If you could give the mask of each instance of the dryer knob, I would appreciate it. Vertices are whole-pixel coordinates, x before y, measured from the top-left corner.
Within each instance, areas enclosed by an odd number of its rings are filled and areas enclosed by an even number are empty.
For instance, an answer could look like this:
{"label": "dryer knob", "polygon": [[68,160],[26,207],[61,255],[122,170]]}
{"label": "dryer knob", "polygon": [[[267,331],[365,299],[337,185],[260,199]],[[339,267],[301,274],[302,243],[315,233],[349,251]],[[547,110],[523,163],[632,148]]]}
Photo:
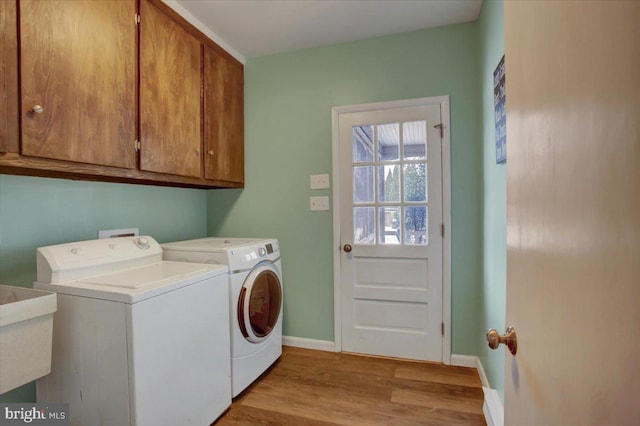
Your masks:
{"label": "dryer knob", "polygon": [[259,256],[262,257],[266,256],[267,253],[265,248],[261,247],[260,249],[259,247]]}

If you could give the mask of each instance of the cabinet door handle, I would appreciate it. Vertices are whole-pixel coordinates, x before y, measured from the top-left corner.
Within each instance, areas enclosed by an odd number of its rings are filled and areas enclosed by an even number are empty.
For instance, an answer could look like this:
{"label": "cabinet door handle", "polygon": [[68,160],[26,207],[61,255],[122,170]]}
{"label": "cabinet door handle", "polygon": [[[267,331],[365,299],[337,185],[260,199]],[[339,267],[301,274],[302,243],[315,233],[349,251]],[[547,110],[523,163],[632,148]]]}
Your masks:
{"label": "cabinet door handle", "polygon": [[209,155],[213,155],[214,153],[214,151],[213,150],[209,150],[208,153]]}
{"label": "cabinet door handle", "polygon": [[42,113],[44,109],[43,108],[41,105],[34,105],[32,109],[33,112],[38,114]]}

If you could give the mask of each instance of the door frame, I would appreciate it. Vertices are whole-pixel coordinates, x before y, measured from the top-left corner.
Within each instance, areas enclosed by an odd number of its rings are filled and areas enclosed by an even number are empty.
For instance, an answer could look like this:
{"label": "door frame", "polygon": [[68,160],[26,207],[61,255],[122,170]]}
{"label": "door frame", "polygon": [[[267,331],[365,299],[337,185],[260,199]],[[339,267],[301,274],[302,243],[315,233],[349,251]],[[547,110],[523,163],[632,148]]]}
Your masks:
{"label": "door frame", "polygon": [[340,175],[339,140],[339,119],[341,114],[432,105],[439,105],[441,110],[441,121],[443,126],[442,149],[442,212],[445,231],[443,241],[442,266],[443,277],[442,298],[442,321],[444,325],[444,332],[442,350],[442,363],[451,364],[451,173],[450,118],[449,95],[440,96],[335,107],[332,108],[332,165],[333,173],[332,184],[333,220],[333,270],[334,292],[334,352],[342,352],[342,285],[341,276],[340,199],[340,192],[344,184]]}

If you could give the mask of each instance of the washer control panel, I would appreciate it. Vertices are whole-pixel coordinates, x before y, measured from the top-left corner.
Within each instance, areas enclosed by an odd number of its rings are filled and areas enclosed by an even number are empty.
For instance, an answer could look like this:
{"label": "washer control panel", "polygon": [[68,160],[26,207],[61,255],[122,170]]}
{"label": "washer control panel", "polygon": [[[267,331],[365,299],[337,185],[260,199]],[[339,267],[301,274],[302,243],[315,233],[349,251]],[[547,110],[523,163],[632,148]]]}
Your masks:
{"label": "washer control panel", "polygon": [[162,260],[162,248],[151,236],[141,236],[139,237],[125,237],[91,240],[42,247],[37,249],[37,281],[45,283],[56,283],[79,279],[92,274],[96,274],[103,270],[108,271],[116,267],[132,266]]}

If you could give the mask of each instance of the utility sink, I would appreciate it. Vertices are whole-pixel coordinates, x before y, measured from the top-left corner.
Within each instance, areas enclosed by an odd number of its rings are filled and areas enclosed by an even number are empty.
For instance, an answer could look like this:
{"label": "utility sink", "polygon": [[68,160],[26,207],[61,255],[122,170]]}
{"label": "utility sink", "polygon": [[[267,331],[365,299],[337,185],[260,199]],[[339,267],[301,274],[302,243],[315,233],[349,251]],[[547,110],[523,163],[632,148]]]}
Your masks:
{"label": "utility sink", "polygon": [[4,393],[17,387],[50,373],[51,365],[53,314],[57,309],[57,301],[56,294],[52,292],[27,288],[0,285],[0,394]]}

